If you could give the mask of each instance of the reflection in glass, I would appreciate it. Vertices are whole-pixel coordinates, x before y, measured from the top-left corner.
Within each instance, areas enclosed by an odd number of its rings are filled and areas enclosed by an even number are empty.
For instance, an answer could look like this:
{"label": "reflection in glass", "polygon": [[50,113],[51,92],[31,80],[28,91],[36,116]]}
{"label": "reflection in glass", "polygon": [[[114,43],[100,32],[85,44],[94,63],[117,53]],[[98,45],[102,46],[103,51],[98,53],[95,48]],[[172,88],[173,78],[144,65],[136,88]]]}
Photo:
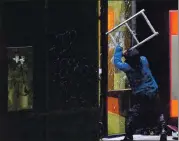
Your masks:
{"label": "reflection in glass", "polygon": [[26,47],[9,47],[8,50],[8,111],[17,111],[21,110],[30,109],[32,108],[33,100],[33,92],[32,88],[33,82],[33,56],[32,47],[30,46]]}

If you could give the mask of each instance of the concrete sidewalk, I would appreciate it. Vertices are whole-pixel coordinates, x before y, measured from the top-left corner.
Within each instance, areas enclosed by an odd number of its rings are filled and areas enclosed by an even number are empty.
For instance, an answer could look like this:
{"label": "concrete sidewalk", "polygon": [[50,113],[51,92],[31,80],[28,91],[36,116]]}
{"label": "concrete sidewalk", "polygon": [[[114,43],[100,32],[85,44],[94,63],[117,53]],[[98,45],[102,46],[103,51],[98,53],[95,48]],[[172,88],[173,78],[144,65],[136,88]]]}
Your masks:
{"label": "concrete sidewalk", "polygon": [[[135,135],[133,136],[135,141],[153,141],[151,140],[159,141],[160,140],[160,136],[149,136],[139,135]],[[122,137],[108,138],[103,138],[102,141],[120,141],[125,138],[123,137],[125,136],[120,136]],[[172,139],[172,136],[169,136],[167,137],[168,141],[174,141],[176,140]]]}

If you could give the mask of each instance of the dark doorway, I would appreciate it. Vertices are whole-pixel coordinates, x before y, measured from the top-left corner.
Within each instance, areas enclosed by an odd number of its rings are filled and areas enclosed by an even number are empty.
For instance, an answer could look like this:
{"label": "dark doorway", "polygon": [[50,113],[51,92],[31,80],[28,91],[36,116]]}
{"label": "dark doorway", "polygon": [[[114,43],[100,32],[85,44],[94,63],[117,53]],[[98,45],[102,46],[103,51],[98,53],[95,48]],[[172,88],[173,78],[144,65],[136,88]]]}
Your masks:
{"label": "dark doorway", "polygon": [[[159,1],[137,1],[137,11],[139,11],[144,8],[146,12],[145,12],[154,27],[159,33],[159,35],[147,43],[142,47],[140,49],[141,53],[149,59],[150,65],[152,71],[157,82],[158,83],[160,92],[159,92],[163,107],[163,112],[165,112],[167,118],[169,118],[169,110],[170,102],[169,104],[170,96],[170,89],[169,85],[170,80],[169,75],[169,10],[177,10],[178,8],[178,1],[176,0],[167,0],[161,1],[157,0]],[[149,32],[149,29],[147,29],[144,23],[139,20],[137,23],[137,32],[139,37],[144,39]]]}

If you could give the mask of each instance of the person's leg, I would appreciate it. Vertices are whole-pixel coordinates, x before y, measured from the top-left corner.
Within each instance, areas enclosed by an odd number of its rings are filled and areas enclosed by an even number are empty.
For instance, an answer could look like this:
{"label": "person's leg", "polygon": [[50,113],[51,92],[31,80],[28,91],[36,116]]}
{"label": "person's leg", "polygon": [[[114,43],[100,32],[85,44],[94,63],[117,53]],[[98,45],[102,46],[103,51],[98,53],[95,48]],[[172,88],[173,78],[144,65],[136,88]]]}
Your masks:
{"label": "person's leg", "polygon": [[156,109],[154,110],[156,115],[158,115],[156,117],[159,122],[158,121],[161,136],[160,139],[160,141],[167,141],[167,133],[166,129],[167,127],[164,114],[163,113],[162,106],[161,105],[159,96],[157,95],[155,99],[155,104],[157,108],[153,107]]}
{"label": "person's leg", "polygon": [[141,103],[141,117],[143,121],[143,128],[145,132],[145,135],[149,135],[150,133],[150,129],[152,126],[154,122],[153,121],[157,118],[153,118],[155,117],[154,109],[157,107],[154,106],[154,102],[153,101],[149,96],[146,95],[145,94]]}
{"label": "person's leg", "polygon": [[125,128],[126,134],[124,141],[132,141],[133,139],[133,135],[136,129],[137,125],[137,121],[139,117],[140,112],[139,114],[140,108],[140,104],[134,104],[134,106],[130,109],[126,118]]}
{"label": "person's leg", "polygon": [[161,130],[161,134],[160,141],[167,141],[167,135],[166,126],[166,122],[164,116],[164,114],[160,114],[159,121],[160,128]]}

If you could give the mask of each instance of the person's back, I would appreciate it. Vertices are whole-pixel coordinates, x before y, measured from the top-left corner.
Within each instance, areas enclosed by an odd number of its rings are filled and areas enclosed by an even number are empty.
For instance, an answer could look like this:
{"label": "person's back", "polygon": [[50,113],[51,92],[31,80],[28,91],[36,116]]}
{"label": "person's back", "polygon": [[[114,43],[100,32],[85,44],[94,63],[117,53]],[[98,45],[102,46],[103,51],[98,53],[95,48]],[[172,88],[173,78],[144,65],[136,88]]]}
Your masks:
{"label": "person's back", "polygon": [[131,87],[134,94],[141,93],[145,93],[146,95],[150,95],[158,90],[158,86],[153,76],[152,75],[151,71],[148,66],[147,58],[143,56],[140,57],[141,61],[141,70],[139,71],[132,68],[131,69],[131,70],[126,72],[126,74],[129,80],[130,84]]}
{"label": "person's back", "polygon": [[[128,58],[123,64],[122,59],[122,49],[121,47],[117,47],[114,56],[114,63],[116,67],[120,70],[125,72],[128,78],[131,88],[133,92],[133,94],[141,93],[145,93],[146,95],[150,95],[156,92],[158,88],[158,86],[153,76],[152,75],[150,68],[149,70],[149,65],[146,57],[142,56],[139,56],[139,60],[140,64],[138,65],[141,65],[137,68],[134,67],[135,63],[135,57],[131,57],[129,58],[133,61],[130,61]],[[130,63],[131,62],[133,63]]]}

